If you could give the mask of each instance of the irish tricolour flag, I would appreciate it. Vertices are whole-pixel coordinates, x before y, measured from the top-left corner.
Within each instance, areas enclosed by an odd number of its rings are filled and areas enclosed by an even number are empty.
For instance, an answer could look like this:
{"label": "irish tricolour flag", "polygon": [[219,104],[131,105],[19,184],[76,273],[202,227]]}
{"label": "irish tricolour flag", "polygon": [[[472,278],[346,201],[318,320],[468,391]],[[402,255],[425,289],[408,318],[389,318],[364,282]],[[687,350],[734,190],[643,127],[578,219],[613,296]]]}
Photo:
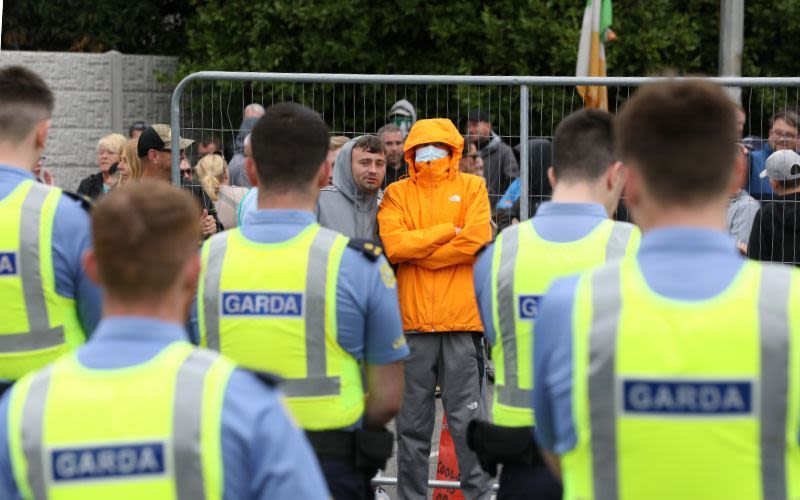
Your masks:
{"label": "irish tricolour flag", "polygon": [[[580,77],[593,76],[606,76],[605,50],[604,45],[606,41],[614,40],[615,36],[610,27],[612,20],[612,0],[588,0],[583,19],[576,69],[576,76]],[[585,107],[592,108],[608,109],[607,90],[605,86],[577,86],[578,91],[583,98]]]}

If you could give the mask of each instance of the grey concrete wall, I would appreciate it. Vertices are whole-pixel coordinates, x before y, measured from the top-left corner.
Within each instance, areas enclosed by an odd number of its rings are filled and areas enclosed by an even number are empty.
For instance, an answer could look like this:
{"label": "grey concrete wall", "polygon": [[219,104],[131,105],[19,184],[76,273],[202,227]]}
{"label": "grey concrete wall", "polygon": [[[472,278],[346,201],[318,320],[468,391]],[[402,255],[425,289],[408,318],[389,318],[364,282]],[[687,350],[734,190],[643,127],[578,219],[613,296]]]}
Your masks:
{"label": "grey concrete wall", "polygon": [[119,132],[127,136],[127,129],[133,121],[144,120],[150,123],[169,123],[169,107],[173,86],[161,83],[160,74],[174,75],[178,58],[158,56],[121,54],[115,51],[99,54],[11,51],[4,50],[0,54],[0,65],[24,65],[41,75],[54,91],[56,98],[53,124],[45,154],[47,158],[45,167],[55,173],[57,185],[74,191],[82,178],[97,171],[96,160],[96,145],[99,138],[110,132]]}

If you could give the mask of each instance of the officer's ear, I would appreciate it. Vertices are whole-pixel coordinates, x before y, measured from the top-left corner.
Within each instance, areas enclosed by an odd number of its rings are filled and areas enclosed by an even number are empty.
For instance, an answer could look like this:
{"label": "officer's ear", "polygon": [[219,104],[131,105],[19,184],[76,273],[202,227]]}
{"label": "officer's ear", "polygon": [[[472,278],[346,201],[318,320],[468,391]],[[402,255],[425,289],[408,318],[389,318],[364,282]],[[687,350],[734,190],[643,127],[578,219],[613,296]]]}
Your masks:
{"label": "officer's ear", "polygon": [[332,174],[332,165],[328,162],[326,158],[322,163],[319,170],[317,180],[317,188],[321,189],[329,185]]}
{"label": "officer's ear", "polygon": [[244,162],[245,173],[250,183],[254,187],[259,187],[259,181],[258,177],[255,163],[252,157],[245,157]]}
{"label": "officer's ear", "polygon": [[630,211],[634,211],[641,203],[643,187],[643,183],[641,177],[636,169],[628,167],[623,169],[624,184],[623,191],[623,195],[625,199],[625,204],[629,209]]}
{"label": "officer's ear", "polygon": [[551,189],[555,189],[555,187],[557,183],[557,179],[554,172],[554,168],[550,165],[547,170],[547,177],[551,187]]}
{"label": "officer's ear", "polygon": [[197,288],[199,276],[201,268],[201,260],[199,252],[195,252],[186,260],[181,277],[182,281],[181,286],[187,291],[191,297],[194,297]]}
{"label": "officer's ear", "polygon": [[44,150],[51,125],[52,121],[49,119],[43,120],[38,123],[35,129],[35,145],[38,150]]}
{"label": "officer's ear", "polygon": [[81,256],[82,265],[87,276],[93,283],[99,286],[102,285],[97,261],[96,254],[93,249],[89,249]]}

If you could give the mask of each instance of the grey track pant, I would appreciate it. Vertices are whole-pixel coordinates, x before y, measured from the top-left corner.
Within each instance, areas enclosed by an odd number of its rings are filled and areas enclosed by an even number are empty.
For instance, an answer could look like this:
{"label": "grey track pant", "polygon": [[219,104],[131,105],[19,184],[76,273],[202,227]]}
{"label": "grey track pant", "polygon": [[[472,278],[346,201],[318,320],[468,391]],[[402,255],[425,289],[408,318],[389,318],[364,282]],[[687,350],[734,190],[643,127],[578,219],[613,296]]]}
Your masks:
{"label": "grey track pant", "polygon": [[480,347],[480,335],[466,332],[408,334],[406,338],[412,354],[405,362],[405,388],[403,404],[396,420],[398,439],[398,496],[404,500],[418,500],[427,498],[428,463],[435,420],[435,390],[437,382],[441,389],[441,398],[455,446],[463,491],[466,499],[489,499],[491,492],[491,479],[482,470],[476,456],[466,445],[466,432],[468,423],[473,419],[485,418],[485,410],[482,397],[482,351]]}

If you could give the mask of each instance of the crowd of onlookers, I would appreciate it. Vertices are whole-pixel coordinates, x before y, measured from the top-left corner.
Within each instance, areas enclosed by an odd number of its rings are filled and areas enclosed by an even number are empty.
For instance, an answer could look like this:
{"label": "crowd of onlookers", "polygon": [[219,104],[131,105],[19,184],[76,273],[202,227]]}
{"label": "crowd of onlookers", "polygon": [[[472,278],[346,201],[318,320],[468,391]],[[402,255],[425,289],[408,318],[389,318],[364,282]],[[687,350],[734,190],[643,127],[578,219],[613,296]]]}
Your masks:
{"label": "crowd of onlookers", "polygon": [[[790,109],[779,110],[771,117],[768,138],[743,135],[746,118],[743,107],[739,107],[740,159],[737,169],[739,188],[731,194],[726,223],[741,252],[756,259],[800,264],[796,207],[798,187],[794,170],[800,169],[798,114]],[[408,165],[402,149],[409,130],[417,119],[415,107],[404,98],[391,107],[385,123],[373,136],[355,137],[356,147],[345,147],[352,138],[341,135],[331,136],[328,159],[334,167],[331,184],[321,195],[317,217],[325,225],[330,225],[352,236],[376,239],[375,214],[384,189],[390,184],[408,177]],[[254,209],[256,196],[248,193],[254,185],[244,166],[250,154],[249,133],[264,111],[263,105],[253,103],[244,108],[242,124],[232,144],[224,144],[219,137],[204,137],[187,144],[188,151],[182,150],[180,169],[182,183],[194,193],[214,220],[215,230],[236,227],[248,211]],[[521,219],[520,200],[522,192],[519,163],[520,144],[512,148],[493,129],[491,115],[478,109],[471,111],[457,123],[466,140],[459,167],[464,172],[485,178],[492,211],[492,222],[495,232]],[[77,192],[94,200],[121,184],[138,181],[143,175],[142,160],[148,152],[137,148],[138,138],[150,125],[139,120],[130,126],[127,138],[114,132],[99,139],[96,150],[98,171],[82,180]],[[527,144],[529,155],[529,196],[531,212],[543,201],[548,199],[552,191],[545,174],[553,156],[549,138],[532,138]],[[363,178],[350,171],[372,158],[375,167]],[[41,182],[52,184],[55,180],[45,168],[35,173]],[[342,196],[346,201],[344,211],[354,210],[355,218],[344,215],[336,200]],[[622,201],[616,215],[621,221],[630,219]],[[335,168],[348,163],[352,168],[345,170]],[[337,160],[343,150],[347,154]]]}

